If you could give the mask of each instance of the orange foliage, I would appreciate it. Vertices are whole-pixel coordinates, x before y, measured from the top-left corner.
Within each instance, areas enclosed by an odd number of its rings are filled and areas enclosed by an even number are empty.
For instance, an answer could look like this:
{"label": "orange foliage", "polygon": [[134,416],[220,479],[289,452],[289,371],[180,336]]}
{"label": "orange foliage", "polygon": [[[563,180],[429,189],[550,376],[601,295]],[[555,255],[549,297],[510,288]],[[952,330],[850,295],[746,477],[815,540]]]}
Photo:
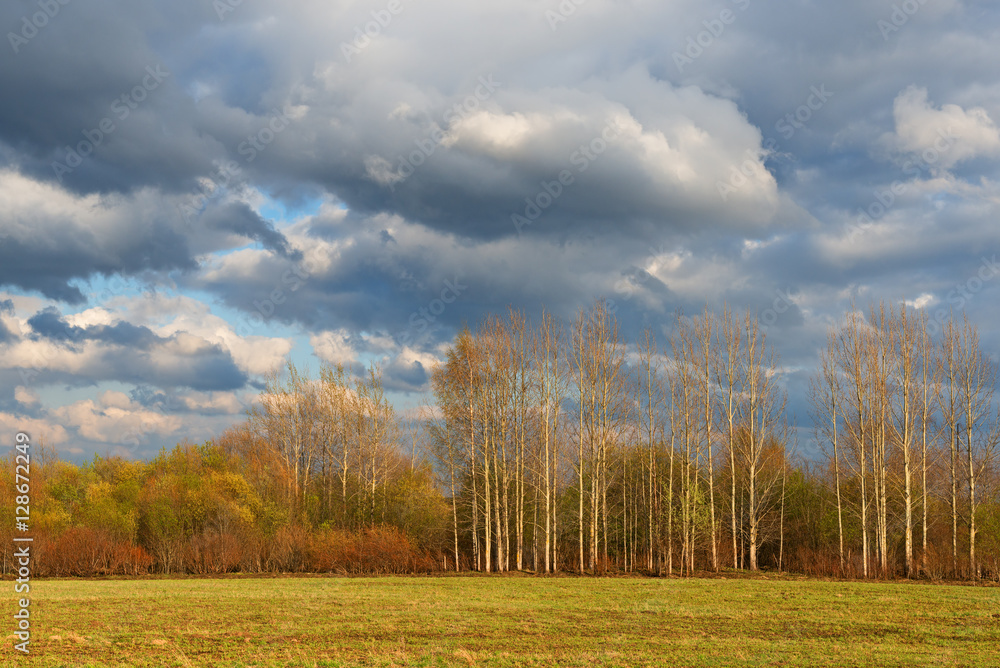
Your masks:
{"label": "orange foliage", "polygon": [[88,577],[108,575],[125,575],[134,576],[148,573],[154,561],[144,549],[129,542],[115,539],[106,531],[84,527],[73,527],[56,536],[43,535],[36,538],[35,545],[34,573],[39,576],[79,576]]}

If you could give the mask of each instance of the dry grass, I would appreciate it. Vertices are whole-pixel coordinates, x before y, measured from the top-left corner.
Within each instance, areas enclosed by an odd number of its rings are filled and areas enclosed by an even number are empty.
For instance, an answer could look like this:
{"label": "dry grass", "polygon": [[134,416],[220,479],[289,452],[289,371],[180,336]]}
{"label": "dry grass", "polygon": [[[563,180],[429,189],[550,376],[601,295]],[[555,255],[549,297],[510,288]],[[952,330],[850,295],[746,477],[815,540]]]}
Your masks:
{"label": "dry grass", "polygon": [[[18,664],[45,666],[553,666],[557,665],[630,666],[844,666],[999,665],[1000,657],[1000,588],[892,583],[833,582],[806,580],[479,577],[283,578],[102,580],[62,580],[33,582],[33,654]],[[3,663],[14,661],[13,636],[6,637]]]}

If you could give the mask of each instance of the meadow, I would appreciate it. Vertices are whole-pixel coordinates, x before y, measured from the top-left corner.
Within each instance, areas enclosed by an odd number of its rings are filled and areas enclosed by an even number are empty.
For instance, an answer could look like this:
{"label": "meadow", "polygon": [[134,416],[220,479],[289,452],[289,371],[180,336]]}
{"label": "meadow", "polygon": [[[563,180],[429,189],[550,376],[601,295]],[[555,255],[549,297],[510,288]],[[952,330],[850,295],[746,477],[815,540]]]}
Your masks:
{"label": "meadow", "polygon": [[3,664],[33,666],[825,666],[1000,666],[1000,588],[916,583],[835,582],[790,578],[640,578],[536,577],[514,576],[390,577],[268,577],[211,579],[45,580],[32,582],[32,654],[26,658],[13,650],[12,619],[7,615]]}

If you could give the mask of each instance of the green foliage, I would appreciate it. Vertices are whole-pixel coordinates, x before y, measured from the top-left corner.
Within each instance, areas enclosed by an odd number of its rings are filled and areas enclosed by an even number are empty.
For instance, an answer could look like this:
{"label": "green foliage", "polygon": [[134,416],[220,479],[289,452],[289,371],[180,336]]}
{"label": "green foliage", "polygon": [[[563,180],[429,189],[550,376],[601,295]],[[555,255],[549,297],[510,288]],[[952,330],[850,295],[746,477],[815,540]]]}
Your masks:
{"label": "green foliage", "polygon": [[[443,542],[448,509],[427,466],[404,470],[378,487],[375,498],[364,497],[364,488],[351,482],[351,499],[361,506],[347,527],[345,512],[338,519],[325,516],[326,490],[317,478],[304,493],[315,520],[300,527],[284,493],[281,469],[256,470],[246,458],[222,445],[209,442],[201,445],[181,444],[146,463],[98,456],[82,466],[56,460],[32,464],[32,526],[47,557],[38,564],[35,575],[53,575],[145,572],[150,554],[158,571],[224,572],[234,570],[300,570],[308,564],[318,562],[330,530],[355,529],[337,540],[356,546],[351,553],[368,554],[367,543],[396,555],[392,568],[405,572],[414,567],[418,547],[435,549]],[[0,529],[6,536],[13,533],[14,500],[12,466],[3,472],[4,493],[0,498],[5,520]],[[403,533],[365,533],[358,530],[373,506],[377,522]],[[3,569],[9,573],[14,567],[9,551],[3,555]],[[279,555],[282,536],[291,552]]]}
{"label": "green foliage", "polygon": [[386,521],[416,539],[421,546],[426,548],[441,549],[446,547],[447,529],[450,516],[450,507],[435,484],[433,473],[429,467],[420,467],[404,473],[387,488],[386,497]]}

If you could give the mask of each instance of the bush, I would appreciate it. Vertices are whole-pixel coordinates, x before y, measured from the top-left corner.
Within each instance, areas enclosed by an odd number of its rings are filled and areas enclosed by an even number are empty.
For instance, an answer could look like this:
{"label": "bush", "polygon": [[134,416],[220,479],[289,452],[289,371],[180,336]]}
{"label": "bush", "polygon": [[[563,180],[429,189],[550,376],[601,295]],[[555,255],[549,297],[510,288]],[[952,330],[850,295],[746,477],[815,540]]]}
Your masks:
{"label": "bush", "polygon": [[107,531],[83,527],[72,527],[55,536],[43,535],[36,537],[34,563],[35,573],[39,576],[71,576],[90,577],[106,575],[139,575],[148,573],[154,561],[144,549],[129,542],[116,539]]}

